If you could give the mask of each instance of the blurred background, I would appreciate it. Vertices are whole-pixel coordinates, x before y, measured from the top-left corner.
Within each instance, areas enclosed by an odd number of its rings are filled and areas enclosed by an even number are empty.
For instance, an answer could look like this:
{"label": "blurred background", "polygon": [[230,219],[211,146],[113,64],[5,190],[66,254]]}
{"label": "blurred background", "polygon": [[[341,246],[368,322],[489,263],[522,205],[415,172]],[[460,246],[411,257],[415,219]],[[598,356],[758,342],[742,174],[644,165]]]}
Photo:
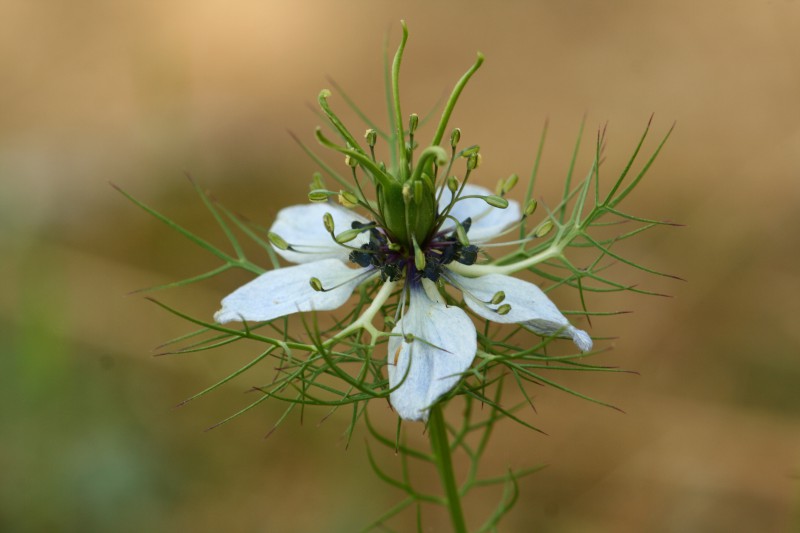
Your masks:
{"label": "blurred background", "polygon": [[[800,217],[800,9],[798,1],[536,2],[309,1],[41,2],[2,0],[0,10],[0,525],[2,531],[355,531],[402,497],[375,478],[365,458],[363,426],[345,450],[346,414],[309,413],[302,425],[296,416],[265,441],[283,406],[268,403],[218,430],[202,431],[251,401],[246,391],[270,373],[261,368],[178,410],[174,405],[239,367],[253,353],[230,351],[154,358],[155,346],[191,328],[130,291],[195,275],[218,265],[213,258],[131,204],[108,185],[109,180],[211,240],[223,242],[184,174],[189,173],[227,207],[267,226],[281,206],[303,202],[314,165],[291,140],[287,129],[311,145],[318,118],[308,109],[331,75],[372,116],[383,122],[382,47],[386,35],[395,47],[402,17],[412,30],[401,78],[405,112],[425,113],[482,51],[488,59],[464,94],[450,125],[462,127],[464,142],[481,144],[484,159],[476,180],[489,186],[513,172],[528,175],[545,118],[551,123],[536,196],[556,204],[582,116],[587,115],[586,151],[578,163],[587,169],[596,128],[608,123],[606,177],[620,171],[651,115],[655,113],[648,154],[676,120],[677,128],[646,180],[627,203],[629,212],[687,225],[649,232],[622,247],[631,258],[689,280],[682,282],[627,272],[625,281],[672,297],[592,296],[590,308],[635,312],[594,322],[592,334],[616,337],[596,362],[637,370],[639,374],[559,374],[560,382],[623,408],[624,414],[546,388],[533,391],[538,410],[532,419],[548,436],[504,425],[488,465],[497,468],[550,465],[521,484],[521,499],[500,531],[788,531],[800,529],[800,279],[797,266]],[[157,296],[198,316],[211,317],[221,297],[247,278],[233,275]],[[363,129],[336,94],[331,101],[357,133]],[[556,293],[558,303],[575,304],[574,294]],[[429,531],[448,530],[436,515]],[[393,414],[377,409],[390,424]]]}

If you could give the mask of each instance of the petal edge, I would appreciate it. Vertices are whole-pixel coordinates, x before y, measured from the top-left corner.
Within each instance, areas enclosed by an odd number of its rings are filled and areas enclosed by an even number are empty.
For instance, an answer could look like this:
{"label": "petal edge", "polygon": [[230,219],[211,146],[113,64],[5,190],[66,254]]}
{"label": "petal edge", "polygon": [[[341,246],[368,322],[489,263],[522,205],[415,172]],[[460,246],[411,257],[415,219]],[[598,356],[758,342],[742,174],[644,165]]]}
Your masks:
{"label": "petal edge", "polygon": [[[564,338],[570,338],[583,353],[592,349],[592,339],[585,331],[575,328],[541,289],[534,284],[514,277],[498,274],[489,274],[473,278],[467,277],[448,270],[445,275],[450,282],[462,291],[466,302],[472,311],[485,319],[500,323],[517,323],[542,336],[556,336]],[[505,299],[498,305],[486,304],[500,291],[505,292]],[[499,314],[496,310],[502,304],[507,304],[511,306],[506,314]]]}
{"label": "petal edge", "polygon": [[[316,310],[330,310],[338,308],[346,302],[355,288],[369,277],[369,271],[365,269],[351,269],[336,259],[325,259],[318,261],[268,271],[237,289],[222,300],[222,307],[214,316],[215,321],[222,323],[245,320],[250,321],[266,321],[297,312]],[[309,283],[312,277],[318,278],[327,289],[323,292],[314,290]]]}
{"label": "petal edge", "polygon": [[[280,209],[269,231],[278,235],[295,249],[289,250],[274,249],[284,260],[300,264],[333,258],[347,263],[350,250],[337,244],[324,227],[323,216],[328,212],[332,216],[337,234],[350,228],[353,221],[364,223],[369,221],[356,213],[331,203],[313,203],[290,206]],[[368,234],[361,234],[348,244],[357,248],[369,241]]]}
{"label": "petal edge", "polygon": [[[463,372],[472,364],[477,348],[476,332],[472,321],[464,311],[457,307],[448,307],[429,298],[421,287],[412,289],[410,305],[405,315],[394,328],[388,345],[389,349],[387,371],[392,392],[390,398],[393,407],[401,418],[414,421],[427,421],[430,406],[457,385]],[[410,343],[405,339],[408,333],[414,336]]]}

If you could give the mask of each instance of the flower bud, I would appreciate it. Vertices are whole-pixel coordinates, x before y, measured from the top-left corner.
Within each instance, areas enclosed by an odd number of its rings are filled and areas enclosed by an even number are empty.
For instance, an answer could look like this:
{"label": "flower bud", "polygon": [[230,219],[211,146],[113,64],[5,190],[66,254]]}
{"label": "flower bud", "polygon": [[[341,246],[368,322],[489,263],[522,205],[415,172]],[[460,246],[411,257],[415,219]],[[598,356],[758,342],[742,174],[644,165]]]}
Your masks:
{"label": "flower bud", "polygon": [[503,209],[507,208],[509,204],[507,199],[494,195],[484,196],[483,199],[487,204],[497,208]]}
{"label": "flower bud", "polygon": [[332,234],[335,229],[334,221],[331,213],[327,212],[323,215],[323,223],[325,228],[328,232]]}
{"label": "flower bud", "polygon": [[371,148],[375,146],[377,139],[377,131],[372,128],[366,129],[365,138],[368,146]]}
{"label": "flower bud", "polygon": [[425,256],[424,254],[418,245],[416,238],[413,238],[414,256],[415,266],[417,270],[421,272],[424,270],[426,262]]}
{"label": "flower bud", "polygon": [[346,154],[345,159],[345,163],[351,168],[356,168],[358,165],[358,161],[354,158]]}
{"label": "flower bud", "polygon": [[467,160],[467,170],[473,170],[479,167],[481,162],[482,157],[481,157],[480,153],[474,153],[469,156]]}
{"label": "flower bud", "polygon": [[456,148],[461,138],[461,132],[460,128],[454,128],[454,129],[451,134],[450,141],[451,146],[454,150]]}
{"label": "flower bud", "polygon": [[272,245],[281,250],[288,250],[289,246],[284,239],[277,234],[272,232],[268,232],[268,238]]}
{"label": "flower bud", "polygon": [[324,292],[324,288],[321,282],[318,278],[314,277],[312,277],[309,281],[310,285],[312,289],[318,292]]}
{"label": "flower bud", "polygon": [[338,196],[338,200],[340,204],[349,209],[356,207],[358,204],[358,200],[357,196],[353,193],[345,190],[341,190]]}
{"label": "flower bud", "polygon": [[328,198],[331,193],[329,191],[322,189],[316,189],[309,192],[308,196],[308,200],[313,203],[322,203],[326,202]]}
{"label": "flower bud", "polygon": [[496,305],[501,303],[505,298],[505,294],[503,291],[498,291],[492,298],[491,300],[491,304]]}
{"label": "flower bud", "polygon": [[464,227],[461,223],[457,223],[456,226],[455,231],[458,242],[463,246],[469,246],[469,240],[467,236],[467,233]]}
{"label": "flower bud", "polygon": [[518,182],[519,178],[517,174],[513,174],[504,181],[502,186],[501,193],[504,195],[511,191],[515,187]]}
{"label": "flower bud", "polygon": [[447,186],[451,193],[455,194],[459,187],[459,182],[456,176],[452,175],[447,178]]}
{"label": "flower bud", "polygon": [[465,149],[462,153],[462,157],[467,158],[473,155],[478,153],[480,150],[480,146],[478,145],[473,145]]}
{"label": "flower bud", "polygon": [[412,113],[409,118],[409,124],[408,129],[410,134],[413,135],[415,132],[418,126],[419,122],[419,117],[416,113]]}
{"label": "flower bud", "polygon": [[534,199],[530,199],[526,204],[523,211],[525,216],[530,216],[535,212],[538,205],[537,201]]}
{"label": "flower bud", "polygon": [[511,310],[511,305],[509,304],[504,304],[497,308],[496,312],[500,315],[504,315],[508,314]]}
{"label": "flower bud", "polygon": [[313,191],[314,190],[321,189],[325,189],[324,182],[321,173],[315,171],[312,176],[312,181],[309,188]]}
{"label": "flower bud", "polygon": [[553,220],[548,218],[541,223],[534,231],[534,237],[539,238],[546,236],[552,229],[554,225]]}
{"label": "flower bud", "polygon": [[335,241],[340,244],[344,244],[351,241],[364,231],[362,228],[356,228],[352,229],[346,230],[339,234],[335,236]]}

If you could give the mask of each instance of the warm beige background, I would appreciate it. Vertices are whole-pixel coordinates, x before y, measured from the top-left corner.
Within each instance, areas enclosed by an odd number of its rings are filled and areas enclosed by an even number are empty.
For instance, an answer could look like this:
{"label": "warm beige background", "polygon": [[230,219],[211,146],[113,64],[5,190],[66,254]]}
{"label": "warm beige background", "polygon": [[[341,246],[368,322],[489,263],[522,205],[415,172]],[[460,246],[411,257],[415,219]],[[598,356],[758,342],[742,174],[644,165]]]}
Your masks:
{"label": "warm beige background", "polygon": [[[800,527],[800,318],[797,227],[800,221],[800,9],[798,1],[532,2],[240,1],[138,2],[5,0],[0,5],[0,270],[0,528],[4,531],[352,531],[400,498],[373,477],[363,455],[363,430],[347,452],[342,445],[345,415],[316,427],[322,413],[312,413],[301,428],[295,418],[264,443],[261,439],[280,412],[274,403],[210,434],[201,430],[249,400],[240,393],[269,374],[265,368],[180,411],[170,407],[242,363],[244,354],[222,352],[169,359],[150,357],[152,347],[187,327],[128,291],[213,268],[214,260],[126,202],[106,184],[111,180],[195,230],[218,236],[182,174],[189,171],[227,205],[267,225],[279,207],[302,201],[313,166],[290,141],[287,128],[311,143],[317,119],[307,108],[331,74],[373,115],[382,116],[381,50],[387,30],[396,43],[399,18],[406,18],[412,31],[403,78],[406,111],[424,112],[471,63],[478,49],[488,60],[465,93],[453,123],[484,150],[480,179],[489,184],[511,172],[528,173],[543,120],[549,116],[551,131],[538,194],[554,201],[581,116],[588,113],[588,145],[597,126],[609,121],[608,174],[620,166],[653,111],[655,140],[677,120],[677,130],[628,210],[688,225],[645,235],[624,248],[638,260],[688,279],[687,284],[632,274],[626,279],[675,298],[594,298],[596,308],[636,310],[634,314],[598,321],[593,333],[618,337],[600,361],[640,371],[641,375],[565,375],[561,381],[624,408],[625,415],[546,389],[536,391],[538,424],[549,436],[504,427],[490,462],[498,468],[547,462],[551,467],[523,482],[521,500],[501,531],[787,531]],[[159,297],[209,317],[221,296],[243,278],[233,276]]]}

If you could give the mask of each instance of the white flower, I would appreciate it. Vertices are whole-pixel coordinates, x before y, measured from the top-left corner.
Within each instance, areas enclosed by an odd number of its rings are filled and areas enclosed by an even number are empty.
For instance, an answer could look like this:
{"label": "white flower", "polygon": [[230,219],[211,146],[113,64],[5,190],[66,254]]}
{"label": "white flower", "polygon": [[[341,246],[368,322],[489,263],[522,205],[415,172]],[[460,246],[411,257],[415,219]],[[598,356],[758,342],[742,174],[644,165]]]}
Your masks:
{"label": "white flower", "polygon": [[[276,250],[283,258],[298,265],[269,271],[239,288],[222,300],[222,307],[213,317],[220,323],[240,320],[267,321],[296,312],[331,310],[343,305],[357,286],[380,275],[386,283],[360,320],[360,325],[377,334],[370,321],[390,295],[398,277],[406,277],[400,307],[404,312],[393,329],[388,344],[388,372],[392,405],[403,419],[426,420],[430,406],[453,388],[472,363],[477,349],[476,332],[473,322],[462,308],[445,305],[433,281],[440,277],[460,290],[468,307],[478,316],[498,323],[517,323],[539,335],[571,338],[581,351],[590,351],[593,342],[587,333],[575,328],[536,285],[492,270],[487,265],[472,265],[475,259],[464,259],[470,252],[446,235],[456,224],[448,218],[424,253],[432,268],[422,273],[415,268],[413,257],[402,257],[386,249],[374,254],[374,238],[383,239],[378,230],[365,231],[345,247],[336,243],[323,225],[323,214],[331,213],[336,228],[350,229],[354,221],[366,225],[369,221],[344,208],[329,204],[310,204],[289,207],[280,211],[271,230],[290,245],[286,250]],[[506,209],[493,208],[479,198],[464,198],[453,205],[449,215],[459,221],[470,220],[468,235],[471,244],[480,245],[497,236],[521,217],[519,205],[512,200]],[[490,192],[477,186],[465,185],[462,196],[487,196]],[[362,253],[360,262],[353,258],[351,250],[369,246],[373,238],[373,251]],[[440,202],[440,212],[450,203],[451,194],[446,188]],[[356,263],[368,265],[356,268],[347,267]],[[408,306],[402,304],[408,294]],[[513,271],[506,267],[496,271]]]}

